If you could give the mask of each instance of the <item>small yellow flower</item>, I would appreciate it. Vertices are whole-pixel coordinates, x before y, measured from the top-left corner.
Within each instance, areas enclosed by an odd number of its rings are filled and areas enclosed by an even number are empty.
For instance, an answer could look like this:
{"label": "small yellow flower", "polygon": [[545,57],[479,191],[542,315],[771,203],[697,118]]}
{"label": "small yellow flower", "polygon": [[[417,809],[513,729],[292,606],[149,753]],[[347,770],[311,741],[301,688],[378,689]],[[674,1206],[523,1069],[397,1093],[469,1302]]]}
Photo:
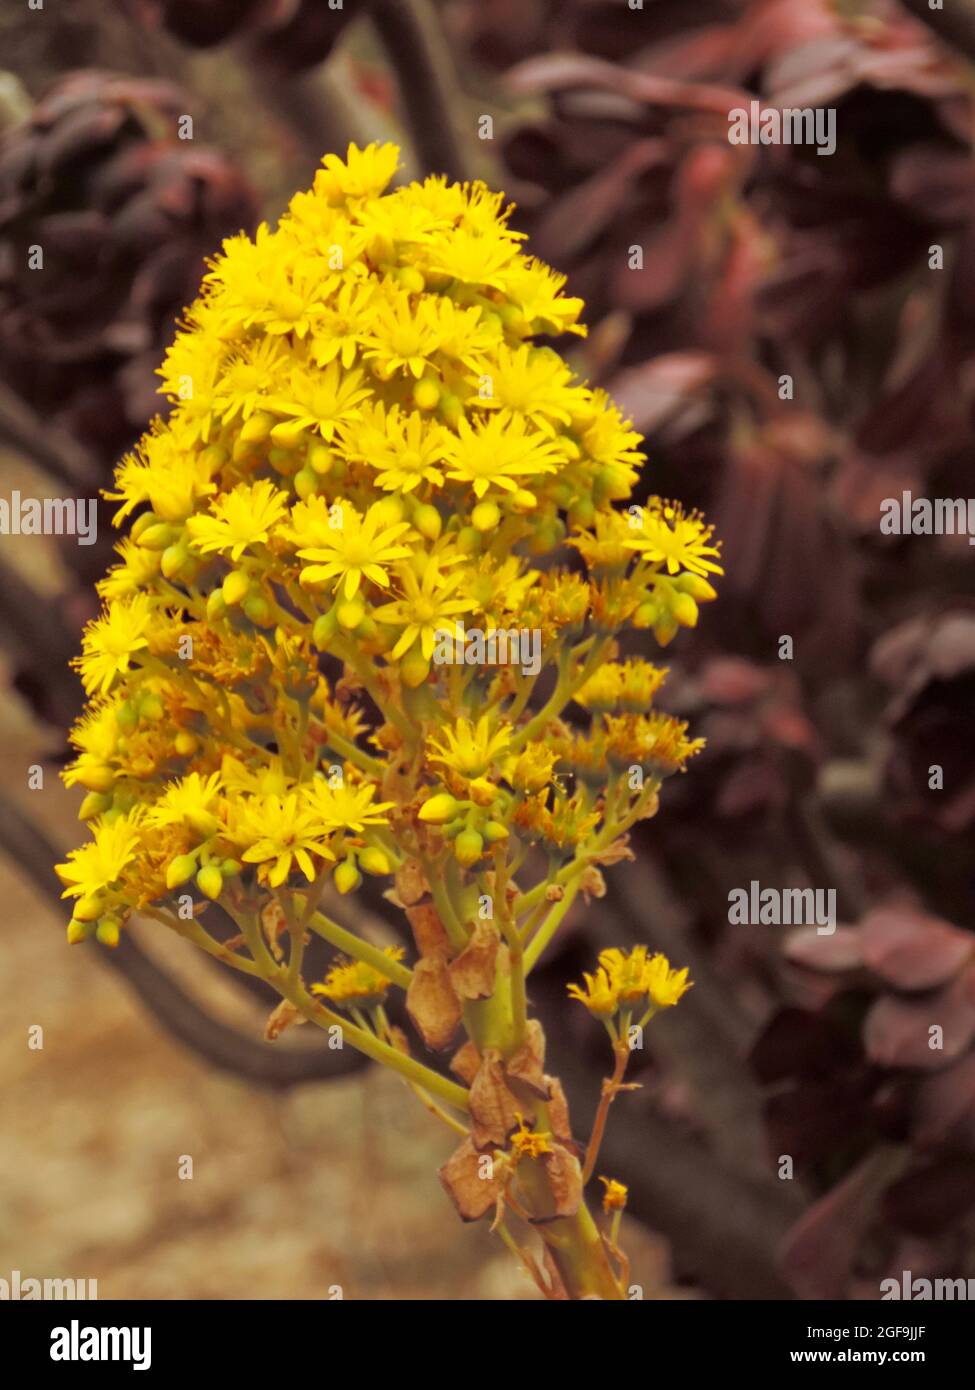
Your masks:
{"label": "small yellow flower", "polygon": [[599,1181],[604,1184],[605,1190],[602,1201],[603,1211],[608,1214],[617,1211],[621,1211],[625,1208],[628,1197],[628,1187],[614,1179],[609,1179],[600,1175]]}
{"label": "small yellow flower", "polygon": [[111,821],[97,820],[93,827],[94,839],[78,849],[69,852],[68,861],[56,866],[56,873],[66,887],[61,897],[85,897],[99,895],[112,886],[135,857],[140,840],[138,815],[134,813],[128,817],[120,817]]}
{"label": "small yellow flower", "polygon": [[721,548],[712,544],[713,527],[705,523],[697,512],[685,515],[680,504],[654,499],[643,512],[641,526],[626,543],[628,549],[639,552],[645,559],[655,563],[665,563],[668,574],[675,574],[682,570],[704,577],[709,573],[722,574],[723,570],[717,562]]}
{"label": "small yellow flower", "polygon": [[533,1159],[554,1151],[550,1142],[552,1135],[548,1132],[537,1132],[529,1130],[526,1125],[523,1117],[518,1115],[519,1127],[512,1134],[510,1138],[511,1151],[517,1161],[524,1157]]}
{"label": "small yellow flower", "polygon": [[363,199],[377,196],[385,189],[399,165],[399,149],[391,143],[378,144],[374,142],[361,149],[354,143],[350,144],[345,160],[335,153],[326,154],[322,160],[323,168],[316,174],[314,191],[336,205],[348,199]]}
{"label": "small yellow flower", "polygon": [[618,989],[605,969],[600,968],[593,974],[583,972],[584,988],[572,982],[566,987],[570,997],[584,1004],[591,1014],[598,1017],[608,1018],[615,1015],[619,1008],[619,994]]}
{"label": "small yellow flower", "polygon": [[235,563],[246,550],[268,541],[274,527],[286,514],[286,499],[270,481],[262,480],[252,485],[240,484],[213,504],[210,513],[191,517],[187,523],[187,529],[198,550],[204,553],[215,551],[227,552]]}
{"label": "small yellow flower", "polygon": [[434,652],[438,636],[445,632],[453,634],[456,616],[471,611],[473,603],[469,598],[458,596],[457,590],[465,584],[465,573],[457,570],[452,574],[444,574],[432,559],[424,567],[422,578],[418,579],[414,570],[404,565],[399,572],[399,581],[404,591],[402,597],[375,610],[375,621],[385,625],[402,625],[403,630],[392,650],[392,659],[397,660],[419,640],[422,656],[429,661]]}
{"label": "small yellow flower", "polygon": [[511,740],[511,728],[503,724],[493,729],[490,716],[485,714],[475,724],[463,717],[459,718],[452,727],[445,726],[440,737],[432,737],[427,742],[427,760],[432,764],[439,764],[466,779],[473,780],[484,776],[495,761],[504,755]]}
{"label": "small yellow flower", "polygon": [[520,486],[515,479],[527,476],[539,476],[557,471],[559,459],[548,436],[539,432],[530,433],[523,419],[512,415],[510,411],[502,411],[489,417],[484,423],[473,426],[464,418],[457,423],[458,437],[450,440],[447,477],[470,484],[476,499],[482,499],[492,486],[510,493],[516,492]]}
{"label": "small yellow flower", "polygon": [[194,772],[170,785],[161,798],[150,810],[147,816],[147,824],[161,826],[171,825],[186,826],[202,839],[208,838],[216,832],[220,824],[216,809],[221,787],[220,773],[214,773],[204,779],[198,772]]}
{"label": "small yellow flower", "polygon": [[354,598],[364,578],[383,588],[389,588],[388,566],[394,562],[408,557],[411,549],[401,541],[411,529],[407,522],[387,523],[378,503],[374,504],[363,517],[351,506],[341,507],[341,524],[322,535],[320,544],[298,552],[301,558],[317,562],[303,567],[301,579],[304,584],[335,581],[333,588],[341,589],[347,599]]}
{"label": "small yellow flower", "polygon": [[688,971],[686,967],[679,971],[671,968],[665,956],[657,953],[646,965],[643,978],[644,989],[651,1003],[658,1008],[671,1007],[677,1004],[692,984],[688,979]]}
{"label": "small yellow flower", "polygon": [[259,872],[270,888],[280,887],[291,874],[295,861],[309,883],[315,879],[316,872],[312,856],[332,860],[336,857],[327,842],[328,830],[318,813],[300,802],[296,792],[285,796],[269,795],[247,803],[233,829],[233,839],[239,847],[247,846],[241,856],[244,862],[259,865]]}
{"label": "small yellow flower", "polygon": [[111,601],[103,614],[89,625],[84,634],[82,655],[74,662],[80,669],[87,694],[106,693],[117,677],[129,669],[132,655],[149,647],[148,633],[153,619],[153,606],[147,593],[139,593],[128,598]]}
{"label": "small yellow flower", "polygon": [[[333,965],[322,983],[314,983],[311,987],[311,993],[327,998],[341,1007],[353,1007],[366,1008],[375,1007],[384,1001],[391,981],[372,966],[361,961],[351,961],[341,957],[337,964]],[[403,948],[388,946],[382,952],[393,961],[402,960],[404,953]]]}
{"label": "small yellow flower", "polygon": [[349,830],[360,834],[367,826],[388,825],[387,812],[395,806],[394,802],[374,802],[378,786],[370,783],[331,787],[324,777],[316,777],[312,782],[304,785],[301,790],[303,802],[328,830]]}
{"label": "small yellow flower", "polygon": [[599,964],[605,971],[613,983],[621,1002],[630,1006],[640,1001],[646,993],[644,979],[647,966],[648,946],[638,944],[628,955],[618,948],[608,948],[599,954]]}

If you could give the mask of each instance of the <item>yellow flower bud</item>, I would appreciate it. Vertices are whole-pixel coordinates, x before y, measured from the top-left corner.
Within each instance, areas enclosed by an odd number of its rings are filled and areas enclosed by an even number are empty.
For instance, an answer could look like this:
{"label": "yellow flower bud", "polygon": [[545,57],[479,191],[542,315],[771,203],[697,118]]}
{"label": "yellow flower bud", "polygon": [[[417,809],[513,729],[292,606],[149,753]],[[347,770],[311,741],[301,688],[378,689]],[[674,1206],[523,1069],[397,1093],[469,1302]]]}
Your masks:
{"label": "yellow flower bud", "polygon": [[202,893],[208,898],[214,901],[218,899],[223,889],[223,877],[221,871],[216,865],[211,863],[202,867],[196,877],[196,883]]}
{"label": "yellow flower bud", "polygon": [[115,774],[112,768],[104,764],[82,766],[77,773],[77,779],[88,791],[106,793],[113,787],[115,780]]}
{"label": "yellow flower bud", "polygon": [[83,922],[94,922],[102,915],[104,904],[102,898],[96,894],[87,894],[76,900],[73,909],[74,918]]}
{"label": "yellow flower bud", "polygon": [[434,795],[425,802],[419,812],[419,819],[425,822],[433,824],[443,824],[452,819],[457,815],[459,808],[457,800],[450,793],[443,792]]}
{"label": "yellow flower bud", "polygon": [[222,585],[222,595],[225,602],[229,607],[239,604],[249,592],[251,585],[250,575],[241,570],[235,570],[226,576]]}
{"label": "yellow flower bud", "polygon": [[333,882],[338,892],[344,895],[358,888],[363,880],[353,860],[347,859],[338,864],[333,873]]}
{"label": "yellow flower bud", "polygon": [[89,792],[83,801],[79,813],[79,820],[88,821],[104,813],[112,804],[112,798],[99,792]]}
{"label": "yellow flower bud", "polygon": [[83,921],[73,918],[69,923],[67,929],[67,940],[70,945],[78,944],[88,938],[95,930],[95,921]]}
{"label": "yellow flower bud", "polygon": [[673,581],[675,588],[689,595],[699,602],[710,601],[717,598],[717,591],[704,577],[688,572],[684,572]]}
{"label": "yellow flower bud", "polygon": [[139,533],[138,542],[143,548],[155,551],[164,551],[179,538],[179,531],[169,523],[157,522]]}
{"label": "yellow flower bud", "polygon": [[271,437],[275,444],[285,448],[294,448],[300,440],[304,432],[303,427],[299,426],[292,420],[284,420],[273,426],[270,432]]}
{"label": "yellow flower bud", "polygon": [[500,522],[501,518],[500,508],[494,501],[486,500],[476,504],[471,515],[471,523],[477,531],[484,533],[494,530]]}
{"label": "yellow flower bud", "polygon": [[443,522],[439,511],[431,504],[422,504],[416,508],[412,518],[412,524],[424,537],[430,540],[436,540],[441,533]]}
{"label": "yellow flower bud", "polygon": [[175,543],[170,545],[163,551],[161,559],[161,570],[164,577],[171,580],[176,578],[190,557],[185,542],[182,538]]}
{"label": "yellow flower bud", "polygon": [[377,847],[368,846],[358,853],[358,864],[364,872],[378,876],[387,875],[392,872],[392,867],[389,859],[385,852]]}
{"label": "yellow flower bud", "polygon": [[413,395],[414,403],[419,410],[427,412],[435,409],[440,400],[440,388],[437,382],[431,378],[424,378],[416,384]]}
{"label": "yellow flower bud", "polygon": [[330,450],[322,443],[316,442],[309,448],[307,456],[307,466],[319,477],[324,476],[329,473],[334,457]]}
{"label": "yellow flower bud", "polygon": [[362,622],[366,612],[365,602],[357,595],[354,599],[343,599],[337,603],[334,610],[338,624],[347,630],[354,630]]}
{"label": "yellow flower bud", "polygon": [[265,412],[257,411],[243,424],[239,431],[238,438],[246,442],[257,443],[264,441],[271,434],[274,419]]}
{"label": "yellow flower bud", "polygon": [[167,888],[171,889],[181,886],[189,880],[196,870],[196,860],[194,855],[184,854],[173,859],[167,867],[166,878]]}
{"label": "yellow flower bud", "polygon": [[427,680],[430,670],[430,663],[422,654],[418,646],[414,646],[400,661],[399,668],[402,680],[410,689],[416,689]]}
{"label": "yellow flower bud", "polygon": [[694,598],[688,593],[674,593],[671,609],[674,617],[680,626],[692,628],[697,625],[699,613],[698,606]]}

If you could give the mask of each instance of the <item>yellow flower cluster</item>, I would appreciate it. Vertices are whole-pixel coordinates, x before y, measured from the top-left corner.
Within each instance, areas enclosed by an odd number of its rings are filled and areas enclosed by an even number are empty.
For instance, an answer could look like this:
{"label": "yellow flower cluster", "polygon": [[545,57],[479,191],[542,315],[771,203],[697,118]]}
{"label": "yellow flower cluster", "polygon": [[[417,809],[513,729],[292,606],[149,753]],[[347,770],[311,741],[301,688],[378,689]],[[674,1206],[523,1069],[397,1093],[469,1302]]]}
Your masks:
{"label": "yellow flower cluster", "polygon": [[[389,191],[399,152],[388,144],[326,157],[311,190],[296,195],[277,227],[226,241],[161,368],[162,390],[173,406],[120,464],[110,495],[128,532],[100,589],[105,609],[86,631],[78,665],[90,704],[71,736],[77,752],[65,779],[87,790],[81,812],[94,837],[58,868],[74,907],[71,940],[95,933],[112,943],[130,910],[168,903],[186,886],[231,908],[260,895],[353,891],[364,873],[393,874],[405,860],[448,858],[475,877],[511,839],[543,842],[557,863],[594,836],[615,834],[646,812],[655,786],[699,748],[677,721],[649,708],[666,673],[639,659],[613,664],[614,636],[624,625],[653,630],[664,643],[710,598],[717,551],[704,520],[656,499],[621,512],[636,482],[642,441],[603,392],[583,382],[540,336],[579,333],[580,302],[563,295],[563,277],[525,253],[499,193],[434,177]],[[532,660],[439,661],[441,636],[471,629],[537,638]],[[554,691],[540,707],[532,694],[546,672],[554,672]],[[590,720],[570,730],[560,717],[573,702]]]}
{"label": "yellow flower cluster", "polygon": [[648,1017],[658,1010],[676,1005],[692,984],[688,979],[688,969],[673,970],[666,957],[659,953],[649,956],[647,946],[638,945],[628,954],[615,947],[600,952],[597,969],[594,974],[584,973],[585,987],[572,983],[566,987],[571,998],[583,1003],[593,1015],[609,1020],[624,1010],[632,1014],[641,1005]]}
{"label": "yellow flower cluster", "polygon": [[[597,971],[569,993],[608,1023],[617,1060],[582,1164],[559,1083],[544,1072],[545,1034],[528,1015],[527,978],[576,899],[605,892],[601,868],[630,856],[628,832],[656,811],[660,789],[703,745],[653,704],[667,672],[640,658],[619,659],[618,635],[627,627],[667,645],[714,595],[719,550],[703,518],[655,497],[631,506],[643,442],[615,406],[541,339],[580,333],[581,302],[563,295],[563,277],[525,253],[499,193],[434,177],[388,191],[399,161],[394,146],[350,147],[345,161],[328,154],[311,190],[296,195],[277,227],[226,241],[160,370],[171,409],[120,464],[109,494],[127,531],[99,591],[105,608],[86,630],[77,664],[88,698],[64,780],[85,790],[80,813],[92,835],[57,868],[73,910],[68,939],[116,944],[129,915],[141,911],[239,971],[266,980],[282,998],[267,1035],[308,1018],[396,1071],[463,1140],[440,1174],[465,1220],[495,1212],[495,1229],[516,1249],[503,1214],[551,1223],[549,1293],[624,1298],[624,1275],[611,1267],[626,1189],[605,1179],[609,1237],[601,1244],[583,1200],[612,1098],[622,1086],[625,1029],[681,999],[688,976],[645,948],[603,951]],[[420,957],[412,967],[326,915],[330,895],[355,892],[366,873],[388,879],[384,896],[406,910]],[[450,1066],[466,1087],[417,1059],[383,1007],[395,987],[426,1046],[441,1051],[467,1033]],[[308,944],[315,933],[341,953],[322,981],[306,983]],[[210,932],[216,901],[239,934]],[[492,1180],[483,1182],[482,1159],[504,1154]]]}

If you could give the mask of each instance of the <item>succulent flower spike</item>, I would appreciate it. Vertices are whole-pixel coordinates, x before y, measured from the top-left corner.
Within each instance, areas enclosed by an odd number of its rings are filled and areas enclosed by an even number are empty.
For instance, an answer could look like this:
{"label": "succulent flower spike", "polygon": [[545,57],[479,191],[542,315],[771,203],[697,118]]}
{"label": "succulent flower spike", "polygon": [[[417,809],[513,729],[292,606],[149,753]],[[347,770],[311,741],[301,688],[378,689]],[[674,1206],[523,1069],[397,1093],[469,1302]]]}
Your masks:
{"label": "succulent flower spike", "polygon": [[[604,393],[587,386],[538,336],[577,331],[581,302],[563,295],[564,279],[526,253],[498,193],[436,177],[385,192],[399,160],[394,146],[350,147],[345,161],[327,155],[311,190],[296,195],[277,227],[225,241],[159,372],[172,409],[119,465],[110,495],[127,530],[77,659],[89,706],[71,735],[77,753],[64,778],[87,792],[80,810],[91,838],[57,868],[74,909],[68,940],[115,944],[133,912],[158,920],[234,969],[267,980],[288,1007],[268,1021],[269,1039],[297,1018],[309,1019],[398,1073],[463,1140],[440,1174],[465,1220],[493,1213],[496,1231],[536,1269],[522,1245],[540,1222],[550,1231],[551,1284],[571,1297],[623,1298],[623,1260],[616,1249],[617,1193],[611,1229],[600,1233],[585,1201],[609,1102],[622,1087],[626,1031],[680,1000],[688,977],[645,949],[604,951],[584,987],[569,990],[610,1027],[617,1064],[582,1163],[559,1082],[544,1072],[545,1035],[528,1013],[526,979],[575,901],[605,892],[601,867],[631,856],[627,832],[657,811],[660,788],[702,745],[654,704],[667,672],[638,657],[617,661],[617,636],[625,626],[670,640],[712,593],[718,550],[704,521],[658,499],[620,511],[635,482],[641,440]],[[365,874],[390,879],[386,897],[406,910],[420,956],[412,964],[327,914],[354,899]],[[451,1076],[415,1058],[385,1010],[391,990],[405,991],[405,1012],[429,1049],[456,1049]],[[306,943],[315,934],[342,953],[323,980],[306,984]],[[240,936],[226,944],[207,930],[212,901],[238,923]]]}

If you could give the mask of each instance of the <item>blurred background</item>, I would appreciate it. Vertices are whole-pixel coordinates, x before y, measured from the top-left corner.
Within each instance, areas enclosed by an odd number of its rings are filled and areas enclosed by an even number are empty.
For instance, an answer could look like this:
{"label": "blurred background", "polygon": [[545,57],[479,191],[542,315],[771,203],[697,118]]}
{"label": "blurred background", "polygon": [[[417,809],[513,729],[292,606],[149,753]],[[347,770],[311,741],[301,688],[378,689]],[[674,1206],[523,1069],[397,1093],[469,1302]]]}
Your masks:
{"label": "blurred background", "polygon": [[[70,9],[5,7],[0,27],[0,494],[93,496],[156,409],[153,370],[220,239],[278,214],[327,152],[390,137],[404,146],[404,176],[482,177],[517,201],[516,224],[587,302],[588,340],[564,345],[581,373],[611,390],[647,437],[646,489],[705,509],[725,542],[721,600],[667,650],[666,704],[708,738],[708,749],[640,831],[637,861],[614,868],[607,897],[576,916],[532,989],[580,1131],[593,1112],[606,1060],[603,1034],[563,991],[604,945],[646,941],[692,971],[696,988],[651,1033],[633,1074],[643,1087],[615,1105],[603,1168],[629,1184],[633,1279],[655,1298],[877,1298],[883,1277],[975,1277],[975,554],[966,536],[885,536],[878,525],[883,498],[975,495],[975,2],[907,0],[348,0],[75,0]],[[8,910],[0,939],[0,1276],[98,1278],[100,1297],[327,1298],[523,1298],[532,1291],[482,1228],[461,1228],[433,1173],[451,1146],[398,1083],[306,1037],[261,1040],[270,1003],[138,927],[118,950],[66,949],[52,861],[75,839],[76,800],[56,780],[81,689],[68,667],[113,539],[106,512],[97,546],[0,536],[0,891]],[[750,884],[835,889],[841,926],[834,935],[728,923],[728,893]],[[727,113],[752,101],[837,110],[837,148],[731,145]],[[400,939],[399,915],[378,896],[355,907],[378,941]],[[44,247],[44,273],[27,270],[29,246]],[[194,1158],[192,1182],[176,1176],[182,1155]],[[43,767],[43,789],[28,789],[29,766]]]}

